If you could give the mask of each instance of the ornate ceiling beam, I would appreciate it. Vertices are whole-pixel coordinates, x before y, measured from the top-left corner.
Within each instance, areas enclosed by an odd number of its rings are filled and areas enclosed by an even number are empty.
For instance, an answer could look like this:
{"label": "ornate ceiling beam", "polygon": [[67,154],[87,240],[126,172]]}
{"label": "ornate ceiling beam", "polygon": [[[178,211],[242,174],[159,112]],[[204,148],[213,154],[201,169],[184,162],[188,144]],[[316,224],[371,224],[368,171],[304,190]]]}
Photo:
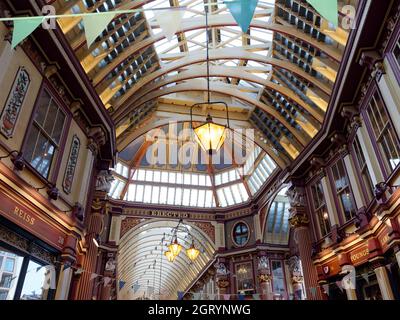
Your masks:
{"label": "ornate ceiling beam", "polygon": [[[262,21],[252,20],[251,27],[279,32],[305,42],[324,52],[334,60],[340,62],[342,57],[341,51],[333,46],[320,42],[310,36],[309,34],[299,31],[291,26],[289,27],[274,23],[269,23]],[[160,33],[154,36],[151,36],[144,40],[134,44],[121,53],[117,58],[99,72],[93,79],[94,85],[98,84],[111,71],[119,64],[126,60],[132,55],[141,50],[148,47],[165,38],[164,34]],[[179,33],[194,30],[207,28],[203,17],[199,18],[184,19],[181,27],[177,32]],[[225,26],[236,26],[237,24],[231,15],[222,15],[220,16],[213,16],[210,19],[209,27],[213,28]]]}
{"label": "ornate ceiling beam", "polygon": [[[297,129],[288,124],[286,120],[273,108],[260,101],[255,99],[244,93],[239,91],[236,86],[232,86],[223,84],[213,84],[210,90],[224,95],[235,97],[252,105],[258,107],[268,113],[284,125],[304,147],[308,142],[303,132],[298,131]],[[192,91],[207,91],[207,86],[205,82],[192,80],[182,84],[152,92],[143,97],[135,106],[139,106],[149,101],[174,93]],[[119,117],[114,119],[118,123],[122,121],[129,113],[133,109],[126,109],[124,113],[120,114]]]}
{"label": "ornate ceiling beam", "polygon": [[[320,124],[323,122],[324,116],[321,112],[307,103],[291,90],[284,86],[279,85],[275,83],[261,78],[249,72],[243,71],[243,69],[233,67],[219,66],[211,66],[210,71],[210,77],[227,77],[237,79],[242,79],[252,83],[256,83],[279,93],[286,97],[289,101],[293,101],[303,109],[310,113],[315,120]],[[149,85],[150,86],[144,87],[129,99],[130,106],[135,104],[139,99],[153,91],[155,91],[163,87],[172,83],[177,83],[186,80],[198,78],[202,78],[207,76],[207,71],[206,66],[192,65],[176,75],[163,78],[161,81],[154,82]],[[118,109],[115,114],[118,115]],[[307,116],[306,118],[310,121],[311,121]]]}

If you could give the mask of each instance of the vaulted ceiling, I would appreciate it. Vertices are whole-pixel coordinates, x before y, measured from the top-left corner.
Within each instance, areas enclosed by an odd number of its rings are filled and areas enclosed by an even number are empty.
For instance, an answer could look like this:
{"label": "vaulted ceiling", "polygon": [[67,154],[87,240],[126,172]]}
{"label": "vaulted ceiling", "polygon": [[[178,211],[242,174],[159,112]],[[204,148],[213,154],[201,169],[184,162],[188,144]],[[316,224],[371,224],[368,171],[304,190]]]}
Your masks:
{"label": "vaulted ceiling", "polygon": [[[257,143],[283,168],[295,159],[321,128],[348,38],[348,31],[334,27],[320,16],[305,0],[260,0],[248,33],[243,33],[222,1],[212,0],[137,0],[55,0],[58,13],[98,12],[140,8],[186,7],[181,26],[171,42],[165,39],[152,10],[118,15],[90,48],[85,44],[84,27],[81,18],[60,19],[59,23],[93,85],[116,124],[118,148],[121,152],[134,140],[156,126],[161,126],[178,117],[182,121],[188,121],[190,105],[204,101],[207,88],[206,48],[207,43],[205,11],[209,12],[210,75],[212,99],[225,101],[229,106],[230,115],[239,127],[252,127],[256,129]],[[356,4],[357,0],[339,1],[339,9],[348,4]],[[217,110],[211,110],[217,120],[224,117]]]}

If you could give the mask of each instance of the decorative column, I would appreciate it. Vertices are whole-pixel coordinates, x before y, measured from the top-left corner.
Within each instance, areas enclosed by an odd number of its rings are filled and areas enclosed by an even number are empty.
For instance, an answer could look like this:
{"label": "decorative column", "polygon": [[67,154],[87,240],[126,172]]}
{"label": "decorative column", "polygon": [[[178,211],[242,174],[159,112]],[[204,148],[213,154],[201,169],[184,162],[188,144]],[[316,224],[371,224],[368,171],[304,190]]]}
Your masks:
{"label": "decorative column", "polygon": [[270,270],[270,263],[268,257],[267,257],[265,252],[261,251],[258,255],[258,265],[257,269],[258,273],[257,278],[259,283],[260,289],[260,296],[261,300],[273,300],[272,293],[272,285],[271,280],[272,278]]}
{"label": "decorative column", "polygon": [[293,289],[294,299],[295,300],[305,300],[305,298],[303,294],[303,286],[304,278],[301,270],[299,257],[295,256],[293,256],[288,260],[288,264],[290,275],[291,285]]}
{"label": "decorative column", "polygon": [[372,266],[376,275],[380,289],[382,296],[383,300],[395,300],[395,299],[391,286],[387,270],[384,264],[384,260],[383,257],[372,262]]}
{"label": "decorative column", "polygon": [[396,259],[400,269],[400,247],[397,247],[395,250],[396,253],[395,254]]}
{"label": "decorative column", "polygon": [[55,300],[68,300],[70,287],[74,270],[70,267],[75,263],[76,259],[75,253],[71,248],[66,248],[61,256],[61,268],[58,280],[56,292],[55,296]]}
{"label": "decorative column", "polygon": [[94,242],[93,239],[99,237],[103,242],[108,236],[108,234],[103,234],[105,224],[104,217],[108,212],[107,204],[100,201],[100,199],[104,199],[109,191],[113,178],[111,174],[108,170],[101,170],[97,176],[96,185],[95,199],[92,204],[90,212],[87,218],[87,223],[85,241],[86,253],[82,261],[82,267],[85,272],[81,276],[78,282],[78,286],[76,290],[76,299],[81,300],[88,300],[93,298],[93,289],[95,280],[90,278],[92,273],[97,273],[97,263],[99,259],[99,249]]}
{"label": "decorative column", "polygon": [[289,222],[294,232],[294,239],[298,246],[301,261],[303,267],[305,288],[311,291],[310,288],[316,288],[315,296],[311,294],[307,294],[311,300],[322,300],[323,298],[320,290],[318,290],[318,278],[316,269],[313,263],[312,254],[313,250],[312,246],[311,231],[309,227],[309,223],[310,221],[307,212],[304,189],[300,187],[291,187],[288,191],[287,195],[288,195],[291,205]]}
{"label": "decorative column", "polygon": [[100,300],[109,300],[116,299],[116,288],[119,284],[114,282],[113,280],[117,281],[115,272],[116,270],[116,265],[115,254],[113,253],[107,253],[107,261],[105,265],[104,274],[103,273],[104,278],[102,279],[106,279],[106,278],[110,279],[107,285],[103,285],[101,289],[100,296]]}
{"label": "decorative column", "polygon": [[216,283],[218,288],[218,292],[219,300],[224,300],[224,296],[225,294],[229,294],[230,288],[230,283],[229,276],[230,272],[227,267],[226,268],[227,263],[224,258],[223,260],[222,258],[218,260],[218,261],[214,266],[216,270]]}

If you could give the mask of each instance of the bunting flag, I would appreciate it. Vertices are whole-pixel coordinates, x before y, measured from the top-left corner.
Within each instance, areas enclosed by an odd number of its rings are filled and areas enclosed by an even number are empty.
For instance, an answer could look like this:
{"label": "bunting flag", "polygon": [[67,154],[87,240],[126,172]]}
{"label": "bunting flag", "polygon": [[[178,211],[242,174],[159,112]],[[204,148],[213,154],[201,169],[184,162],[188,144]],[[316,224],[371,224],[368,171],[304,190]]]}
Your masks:
{"label": "bunting flag", "polygon": [[329,296],[330,294],[329,284],[326,284],[322,286],[325,293],[326,294]]}
{"label": "bunting flag", "polygon": [[43,16],[38,16],[40,17],[27,17],[26,19],[14,20],[14,26],[12,42],[12,46],[11,46],[13,49],[26,38],[32,33],[35,31],[38,26],[42,23],[44,18]]}
{"label": "bunting flag", "polygon": [[132,287],[134,291],[134,294],[139,290],[141,286],[137,283],[139,282],[137,280],[136,282]]}
{"label": "bunting flag", "polygon": [[115,17],[115,12],[103,12],[93,15],[83,16],[83,19],[87,46],[90,47],[96,39],[104,30],[108,25]]}
{"label": "bunting flag", "polygon": [[45,268],[47,272],[46,271],[43,287],[43,289],[56,289],[56,273],[55,268],[53,265],[49,265],[44,267]]}
{"label": "bunting flag", "polygon": [[224,299],[225,300],[230,300],[231,296],[230,294],[225,294],[223,295]]}
{"label": "bunting flag", "polygon": [[333,23],[335,27],[338,27],[338,0],[306,0],[308,3],[312,5],[319,14],[324,18],[330,22]]}
{"label": "bunting flag", "polygon": [[340,280],[335,282],[337,283],[336,284],[339,289],[343,292],[343,290],[342,281]]}
{"label": "bunting flag", "polygon": [[362,277],[367,283],[368,284],[370,284],[369,275],[369,273],[364,273],[363,272]]}
{"label": "bunting flag", "polygon": [[178,300],[182,300],[184,296],[184,292],[177,292],[178,298]]}
{"label": "bunting flag", "polygon": [[75,275],[79,275],[83,273],[84,272],[83,268],[78,268],[74,273]]}
{"label": "bunting flag", "polygon": [[151,286],[147,288],[147,291],[148,295],[152,295],[154,293],[155,289],[155,288]]}
{"label": "bunting flag", "polygon": [[125,281],[121,280],[119,282],[119,290],[122,290],[126,283]]}
{"label": "bunting flag", "polygon": [[170,41],[172,40],[174,35],[176,34],[179,29],[180,28],[184,13],[184,12],[185,11],[177,9],[179,10],[162,10],[154,11],[154,15],[157,22],[162,30],[163,33],[166,38]]}
{"label": "bunting flag", "polygon": [[253,299],[256,300],[260,300],[260,294],[253,294]]}
{"label": "bunting flag", "polygon": [[90,280],[91,281],[97,278],[99,275],[95,273],[93,273],[92,275],[91,273]]}
{"label": "bunting flag", "polygon": [[242,29],[243,33],[247,33],[254,15],[258,2],[258,0],[226,0],[224,2],[231,13],[235,20]]}
{"label": "bunting flag", "polygon": [[109,277],[104,277],[104,279],[103,284],[105,288],[109,283],[110,283],[112,279]]}
{"label": "bunting flag", "polygon": [[245,300],[245,295],[241,294],[239,294],[238,297],[239,300],[241,301]]}
{"label": "bunting flag", "polygon": [[201,296],[201,293],[194,293],[193,296],[193,298],[195,301],[200,300]]}
{"label": "bunting flag", "polygon": [[310,290],[311,294],[313,298],[317,298],[316,297],[317,288],[315,287],[311,287]]}
{"label": "bunting flag", "polygon": [[67,269],[71,268],[71,264],[67,263],[63,265],[63,271],[67,270]]}

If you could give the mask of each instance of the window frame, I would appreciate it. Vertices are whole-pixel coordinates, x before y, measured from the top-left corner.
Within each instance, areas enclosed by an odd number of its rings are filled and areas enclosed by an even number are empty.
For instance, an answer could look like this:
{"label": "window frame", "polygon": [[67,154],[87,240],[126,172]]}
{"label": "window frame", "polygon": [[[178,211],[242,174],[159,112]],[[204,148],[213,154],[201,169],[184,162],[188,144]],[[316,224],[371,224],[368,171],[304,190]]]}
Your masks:
{"label": "window frame", "polygon": [[[340,223],[343,225],[350,222],[356,217],[357,211],[356,201],[355,200],[354,195],[350,181],[348,172],[346,167],[345,162],[342,156],[337,158],[330,164],[328,172],[329,179],[332,191],[334,196],[335,204],[337,210]],[[333,169],[338,163],[340,161],[342,163],[344,170],[347,186],[344,188],[342,188],[339,193],[336,186]],[[347,187],[350,193],[350,199],[352,203],[354,210],[354,214],[349,220],[345,215],[343,204],[339,196]]]}
{"label": "window frame", "polygon": [[[383,97],[376,81],[375,80],[370,87],[368,91],[367,97],[365,98],[362,109],[362,115],[365,122],[368,133],[369,138],[372,144],[378,160],[380,168],[385,179],[387,179],[395,172],[400,169],[400,163],[392,170],[389,159],[388,160],[379,142],[379,138],[375,134],[374,130],[368,111],[369,107],[374,96],[376,94],[378,95],[383,104],[384,110],[388,116],[388,120],[384,127],[390,126],[394,133],[394,139],[395,137],[400,147],[399,133],[397,132],[392,120],[385,101]],[[384,129],[387,130],[387,128]]]}
{"label": "window frame", "polygon": [[[319,177],[321,178],[316,179],[309,184],[309,190],[311,207],[313,212],[313,218],[317,220],[316,223],[320,238],[322,239],[330,234],[332,230],[332,227],[329,215],[326,199],[326,197],[324,193],[322,194],[323,198],[323,203],[320,203],[318,208],[315,207],[315,203],[314,194],[313,188],[317,186],[317,185],[321,185],[321,187],[323,187],[322,182],[323,177]],[[328,214],[328,218],[327,222],[329,226],[327,229],[325,235],[322,229],[322,226],[321,219],[327,221],[324,219],[325,218],[320,216],[320,212],[325,206],[325,210]]]}
{"label": "window frame", "polygon": [[[367,205],[372,202],[374,198],[374,186],[369,168],[367,162],[366,157],[363,151],[359,137],[358,137],[356,133],[349,146],[349,148],[352,158],[354,164],[359,177],[358,177],[363,195]],[[359,149],[360,154],[364,159],[365,162],[362,168],[360,162],[355,146],[358,143],[357,149]],[[370,184],[371,189],[365,184]],[[366,181],[366,179],[369,180],[370,181]]]}
{"label": "window frame", "polygon": [[[50,83],[45,80],[43,81],[37,95],[30,117],[25,135],[23,139],[21,150],[25,158],[25,152],[27,149],[29,137],[34,126],[38,127],[34,123],[37,111],[38,113],[40,97],[46,92],[56,104],[59,109],[65,114],[64,125],[60,137],[59,144],[52,159],[47,178],[41,175],[30,163],[27,159],[25,159],[26,167],[40,179],[45,183],[56,183],[60,170],[62,160],[66,146],[66,142],[70,128],[72,119],[71,113],[65,104],[65,103],[59,96]],[[47,138],[47,134],[45,131],[46,136]]]}

